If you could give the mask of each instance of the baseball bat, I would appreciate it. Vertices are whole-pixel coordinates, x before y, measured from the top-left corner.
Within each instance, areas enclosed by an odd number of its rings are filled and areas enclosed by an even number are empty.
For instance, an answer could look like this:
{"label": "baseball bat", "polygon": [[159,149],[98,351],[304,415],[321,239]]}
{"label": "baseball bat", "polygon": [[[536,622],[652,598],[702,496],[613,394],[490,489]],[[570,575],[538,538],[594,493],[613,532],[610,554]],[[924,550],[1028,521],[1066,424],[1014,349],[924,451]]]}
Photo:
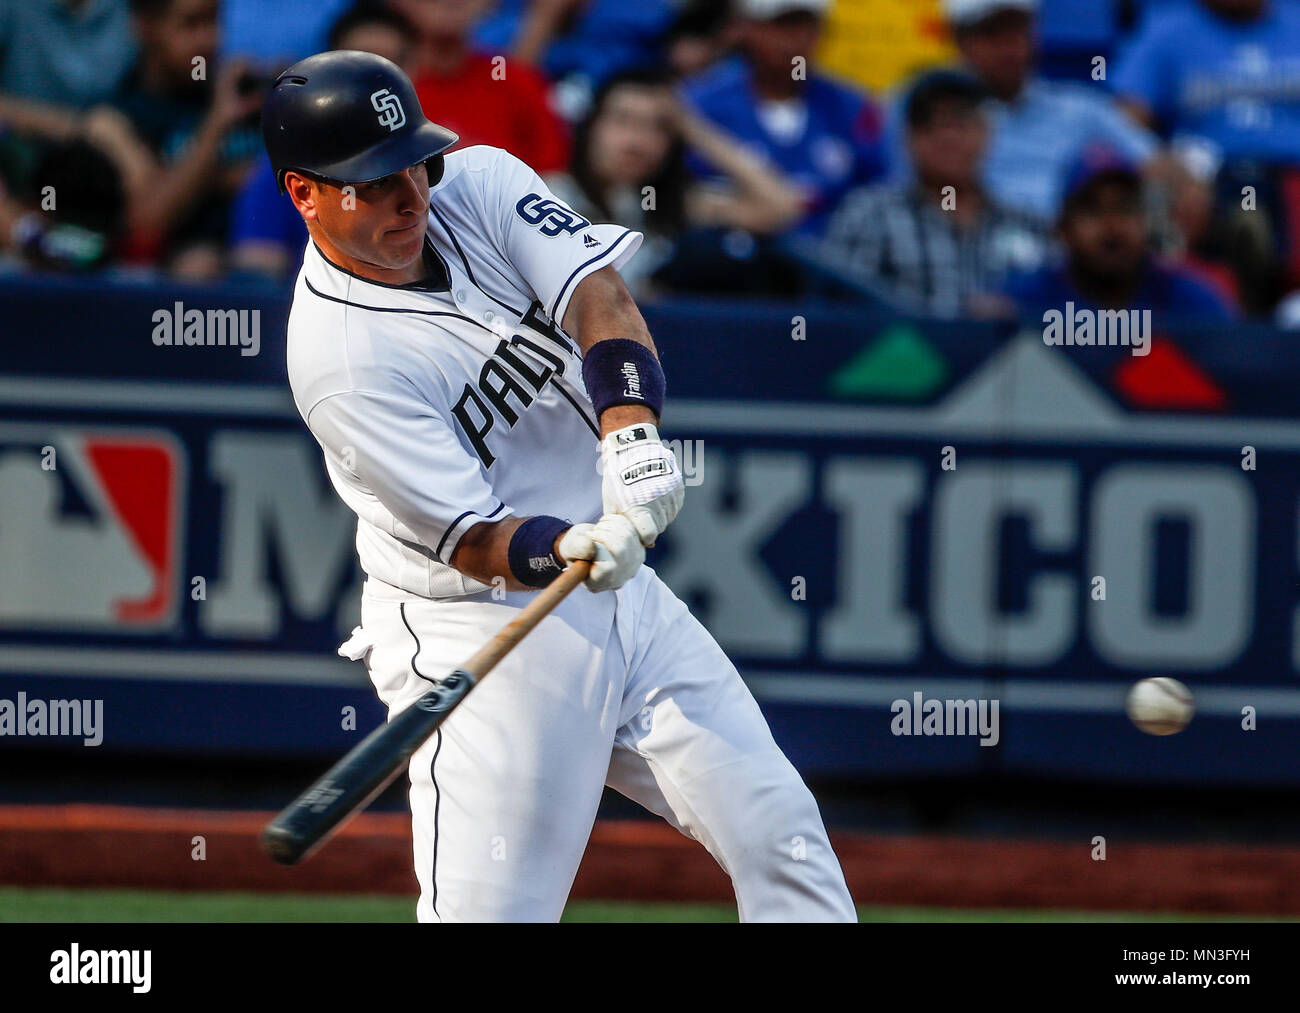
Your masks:
{"label": "baseball bat", "polygon": [[467,695],[505,656],[589,574],[590,561],[572,561],[561,574],[474,655],[384,725],[377,727],[275,817],[260,834],[262,848],[276,863],[295,865],[323,845],[346,821],[373,801],[405,768],[412,754],[435,732]]}

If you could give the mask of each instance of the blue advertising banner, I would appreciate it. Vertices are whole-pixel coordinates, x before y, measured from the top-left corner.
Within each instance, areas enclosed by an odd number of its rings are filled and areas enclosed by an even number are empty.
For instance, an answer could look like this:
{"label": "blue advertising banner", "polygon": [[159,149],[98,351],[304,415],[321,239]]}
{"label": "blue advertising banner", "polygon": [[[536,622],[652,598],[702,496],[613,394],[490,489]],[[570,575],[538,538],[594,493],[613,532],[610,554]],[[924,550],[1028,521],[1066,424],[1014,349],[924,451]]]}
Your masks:
{"label": "blue advertising banner", "polygon": [[[1049,347],[1031,326],[912,321],[846,309],[683,301],[646,308],[670,379],[664,434],[678,452],[689,487],[683,512],[652,553],[651,563],[719,639],[762,703],[777,737],[801,771],[879,777],[1000,772],[1059,777],[1233,784],[1300,783],[1293,738],[1300,729],[1300,423],[1293,396],[1300,359],[1279,333],[1242,327],[1227,335],[1180,328],[1143,360],[1122,349]],[[103,699],[104,749],[321,756],[340,752],[383,716],[360,667],[333,653],[356,623],[359,585],[352,516],[335,496],[283,382],[284,294],[277,290],[170,290],[22,279],[0,284],[7,328],[0,410],[0,697]],[[1139,733],[1122,714],[1125,694],[1137,679],[1171,675],[1192,687],[1198,715],[1183,734],[1158,738]],[[228,318],[243,341],[196,348],[155,343],[156,312],[258,311],[257,354],[249,354],[249,319]],[[962,735],[928,735],[907,716],[931,700],[972,700],[996,707],[996,726]]]}

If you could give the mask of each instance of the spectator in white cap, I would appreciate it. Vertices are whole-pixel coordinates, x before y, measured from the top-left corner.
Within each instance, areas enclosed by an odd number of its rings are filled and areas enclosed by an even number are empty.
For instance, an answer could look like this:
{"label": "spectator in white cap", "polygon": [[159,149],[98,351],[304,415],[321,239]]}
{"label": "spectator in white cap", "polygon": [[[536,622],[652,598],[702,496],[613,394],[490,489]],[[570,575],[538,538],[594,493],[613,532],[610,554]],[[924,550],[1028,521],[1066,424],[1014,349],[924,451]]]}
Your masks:
{"label": "spectator in white cap", "polygon": [[[991,137],[984,168],[984,182],[989,195],[1005,206],[1017,208],[1051,223],[1059,212],[1064,177],[1080,153],[1090,143],[1105,143],[1142,166],[1157,154],[1157,139],[1123,115],[1101,83],[1090,85],[1045,80],[1035,75],[1035,25],[1039,0],[944,0],[945,16],[966,67],[983,83],[995,100],[990,113]],[[903,144],[901,116],[895,130],[891,123],[891,140],[900,152]]]}
{"label": "spectator in white cap", "polygon": [[[739,54],[708,69],[685,82],[684,97],[690,106],[769,162],[802,192],[805,212],[796,229],[810,235],[819,234],[842,196],[849,190],[882,177],[885,168],[878,112],[868,97],[853,86],[833,79],[815,69],[814,56],[830,0],[738,0],[736,34]],[[689,166],[704,178],[718,178],[720,172],[695,152]]]}

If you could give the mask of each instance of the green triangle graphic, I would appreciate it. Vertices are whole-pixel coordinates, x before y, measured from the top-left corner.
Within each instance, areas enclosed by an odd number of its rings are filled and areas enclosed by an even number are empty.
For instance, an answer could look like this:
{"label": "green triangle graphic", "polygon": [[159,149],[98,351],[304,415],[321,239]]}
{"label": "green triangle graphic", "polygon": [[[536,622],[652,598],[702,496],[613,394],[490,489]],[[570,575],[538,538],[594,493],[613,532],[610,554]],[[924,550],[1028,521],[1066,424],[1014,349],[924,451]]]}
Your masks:
{"label": "green triangle graphic", "polygon": [[829,376],[829,386],[832,394],[842,397],[867,397],[905,399],[920,399],[932,393],[944,383],[948,373],[946,361],[915,327],[900,322],[891,325],[872,343]]}

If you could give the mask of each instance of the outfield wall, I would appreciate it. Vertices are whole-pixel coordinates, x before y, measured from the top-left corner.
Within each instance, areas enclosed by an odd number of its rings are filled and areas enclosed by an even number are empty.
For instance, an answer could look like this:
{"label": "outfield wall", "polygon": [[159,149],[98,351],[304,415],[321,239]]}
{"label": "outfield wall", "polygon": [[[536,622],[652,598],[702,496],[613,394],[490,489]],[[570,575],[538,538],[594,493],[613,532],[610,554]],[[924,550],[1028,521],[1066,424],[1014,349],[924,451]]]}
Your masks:
{"label": "outfield wall", "polygon": [[[664,436],[677,441],[690,486],[683,513],[652,554],[652,563],[721,641],[747,678],[792,758],[805,773],[860,775],[1020,773],[1056,777],[1274,785],[1300,783],[1294,735],[1300,730],[1300,478],[1299,356],[1289,336],[1257,327],[1214,332],[1190,323],[1159,335],[1150,356],[1124,349],[1048,348],[1038,332],[991,324],[936,324],[841,308],[678,301],[646,309],[670,379]],[[341,716],[351,706],[362,732],[382,717],[359,667],[333,654],[356,622],[358,581],[351,516],[336,499],[283,383],[284,292],[253,287],[196,289],[16,277],[0,281],[4,355],[0,408],[0,699],[102,699],[104,751],[329,756],[357,741]],[[158,347],[154,314],[162,309],[260,310],[258,355],[232,347]],[[1175,675],[1194,689],[1200,711],[1187,733],[1161,740],[1138,734],[1121,715],[1126,687],[1144,675]],[[978,736],[894,735],[891,707],[920,699],[991,699],[999,703],[998,744],[982,747]],[[82,745],[80,739],[0,734],[0,750]]]}

